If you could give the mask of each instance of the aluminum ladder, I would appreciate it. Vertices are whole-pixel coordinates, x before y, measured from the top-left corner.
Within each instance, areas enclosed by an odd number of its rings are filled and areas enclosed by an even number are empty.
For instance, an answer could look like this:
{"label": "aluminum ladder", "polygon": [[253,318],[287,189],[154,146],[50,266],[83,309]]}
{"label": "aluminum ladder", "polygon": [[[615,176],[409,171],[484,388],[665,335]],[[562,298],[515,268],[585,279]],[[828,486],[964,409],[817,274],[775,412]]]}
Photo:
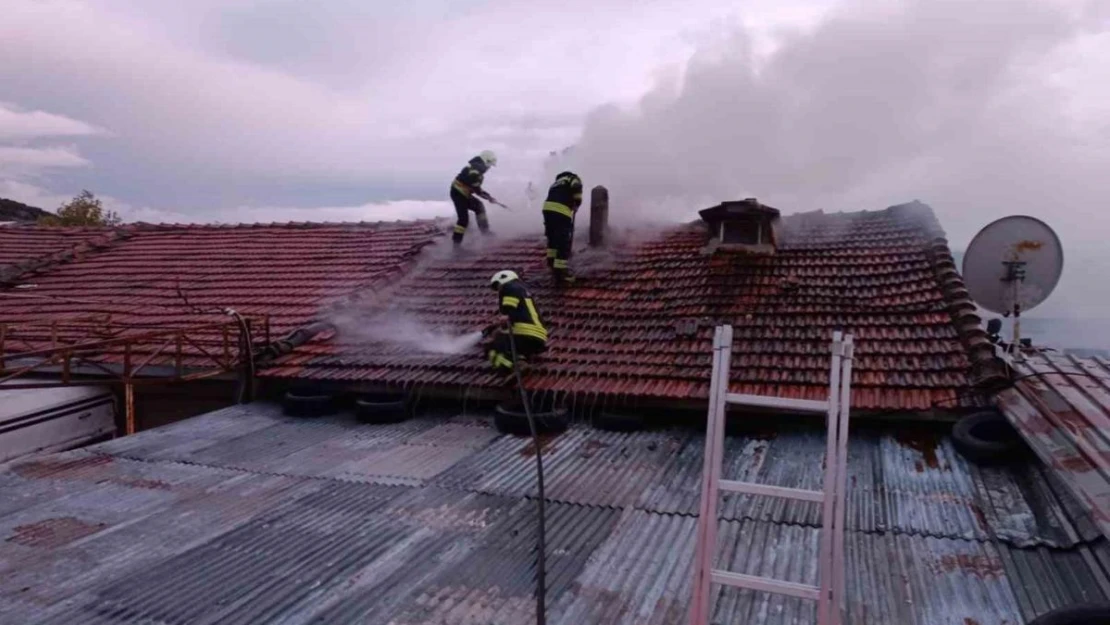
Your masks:
{"label": "aluminum ladder", "polygon": [[[707,625],[712,617],[711,592],[713,583],[817,600],[817,625],[841,625],[844,593],[844,541],[846,466],[853,346],[853,336],[835,332],[831,346],[829,397],[827,401],[804,400],[730,393],[729,382],[733,331],[730,325],[716,327],[713,348],[713,358],[700,511],[694,567],[693,595],[690,610],[689,625]],[[818,586],[736,573],[713,568],[717,548],[718,498],[721,491],[822,503],[822,523],[818,561]],[[827,420],[827,437],[825,471],[822,492],[721,479],[726,412],[728,405],[807,413],[825,413]]]}

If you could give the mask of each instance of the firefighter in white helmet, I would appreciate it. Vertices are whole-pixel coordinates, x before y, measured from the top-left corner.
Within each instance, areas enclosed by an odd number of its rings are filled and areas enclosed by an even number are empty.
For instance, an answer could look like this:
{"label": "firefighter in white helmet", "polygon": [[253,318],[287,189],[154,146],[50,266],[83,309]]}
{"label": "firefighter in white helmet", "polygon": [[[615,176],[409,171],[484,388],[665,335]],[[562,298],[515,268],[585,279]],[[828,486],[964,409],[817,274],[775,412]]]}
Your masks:
{"label": "firefighter in white helmet", "polygon": [[491,365],[498,371],[512,371],[514,366],[512,349],[509,335],[510,331],[519,357],[534,356],[547,350],[548,333],[527,287],[515,272],[507,269],[496,273],[491,280],[491,288],[498,292],[499,304],[499,312],[507,316],[508,323],[508,333],[499,323],[486,329],[486,335],[493,333],[486,347],[486,353]]}
{"label": "firefighter in white helmet", "polygon": [[474,211],[479,229],[483,234],[489,234],[489,225],[484,205],[478,198],[493,200],[482,187],[485,173],[493,166],[497,165],[497,157],[492,151],[486,150],[471,159],[468,163],[453,180],[450,191],[450,197],[456,209],[457,221],[454,227],[453,240],[456,246],[461,244],[469,223],[469,213]]}

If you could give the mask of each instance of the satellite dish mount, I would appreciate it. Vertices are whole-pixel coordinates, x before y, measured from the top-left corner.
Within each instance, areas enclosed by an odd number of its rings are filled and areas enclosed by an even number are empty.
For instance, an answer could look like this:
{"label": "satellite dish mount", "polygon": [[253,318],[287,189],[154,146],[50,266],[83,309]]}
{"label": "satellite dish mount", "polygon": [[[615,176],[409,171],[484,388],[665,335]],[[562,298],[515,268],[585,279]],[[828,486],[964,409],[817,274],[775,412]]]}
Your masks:
{"label": "satellite dish mount", "polygon": [[1012,293],[1012,310],[1003,316],[1013,315],[1013,330],[1012,345],[1020,345],[1021,287],[1026,275],[1026,261],[1020,260],[1002,261],[1006,272],[1002,281],[1011,285]]}

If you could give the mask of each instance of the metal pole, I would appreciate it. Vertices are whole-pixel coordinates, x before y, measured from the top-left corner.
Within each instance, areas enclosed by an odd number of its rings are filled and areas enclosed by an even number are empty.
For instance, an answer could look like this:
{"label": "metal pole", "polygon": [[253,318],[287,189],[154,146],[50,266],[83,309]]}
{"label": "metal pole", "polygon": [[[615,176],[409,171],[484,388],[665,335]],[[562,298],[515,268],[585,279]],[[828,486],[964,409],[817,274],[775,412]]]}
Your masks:
{"label": "metal pole", "polygon": [[136,425],[134,405],[134,387],[129,380],[125,385],[124,389],[125,399],[125,431],[126,435],[133,435],[136,431]]}
{"label": "metal pole", "polygon": [[1013,312],[1014,316],[1012,346],[1014,361],[1022,361],[1021,340],[1021,326],[1020,317],[1021,313],[1020,296],[1020,280],[1013,281],[1014,297],[1014,307]]}
{"label": "metal pole", "polygon": [[183,351],[183,332],[179,332],[176,337],[175,356],[175,374],[179,379],[183,374],[182,349]]}
{"label": "metal pole", "polygon": [[229,334],[227,325],[222,326],[222,342],[224,362],[222,364],[226,367],[230,365]]}

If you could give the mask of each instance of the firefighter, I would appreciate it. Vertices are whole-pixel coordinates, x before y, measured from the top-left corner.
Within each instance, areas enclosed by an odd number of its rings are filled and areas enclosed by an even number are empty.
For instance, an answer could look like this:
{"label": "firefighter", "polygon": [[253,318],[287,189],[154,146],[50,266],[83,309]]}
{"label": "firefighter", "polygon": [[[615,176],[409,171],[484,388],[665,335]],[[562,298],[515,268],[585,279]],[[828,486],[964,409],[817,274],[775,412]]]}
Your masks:
{"label": "firefighter", "polygon": [[469,223],[469,212],[474,212],[479,229],[483,234],[489,234],[489,226],[484,204],[477,198],[492,199],[482,188],[485,173],[498,162],[496,156],[491,150],[485,150],[479,155],[471,159],[454,179],[450,191],[450,197],[455,207],[458,221],[454,227],[453,241],[456,247],[461,244]]}
{"label": "firefighter", "polygon": [[573,172],[565,171],[558,175],[549,190],[543,209],[545,232],[547,240],[547,262],[555,277],[557,284],[569,284],[574,282],[574,278],[569,269],[569,261],[573,238],[574,216],[582,202],[583,187],[581,179]]}
{"label": "firefighter", "polygon": [[[506,270],[497,272],[491,279],[491,288],[499,293],[499,312],[508,317],[508,327],[514,341],[517,355],[523,358],[545,352],[547,347],[547,331],[528,288],[514,271]],[[495,371],[512,372],[514,365],[512,348],[509,335],[499,323],[486,328],[485,335],[492,335],[487,346],[487,356],[491,365]]]}

